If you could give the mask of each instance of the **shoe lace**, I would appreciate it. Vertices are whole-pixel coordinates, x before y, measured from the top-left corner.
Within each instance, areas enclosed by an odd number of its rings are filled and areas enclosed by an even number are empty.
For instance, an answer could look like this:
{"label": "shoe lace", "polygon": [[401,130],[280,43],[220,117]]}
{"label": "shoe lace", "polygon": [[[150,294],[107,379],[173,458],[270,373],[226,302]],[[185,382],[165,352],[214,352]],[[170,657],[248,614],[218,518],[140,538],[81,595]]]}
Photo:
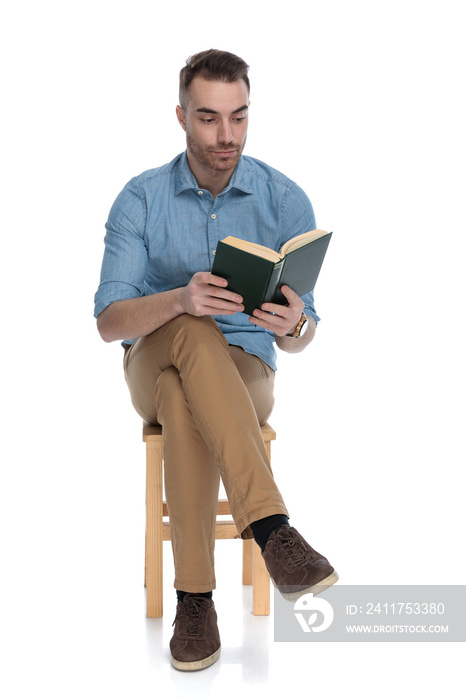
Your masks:
{"label": "shoe lace", "polygon": [[[316,558],[313,550],[307,547],[305,543],[301,539],[290,533],[291,534],[284,535],[280,537],[284,552],[288,560],[289,565],[293,568],[298,568],[306,564]],[[280,551],[280,547],[277,552]]]}
{"label": "shoe lace", "polygon": [[[187,636],[193,637],[200,636],[203,631],[205,614],[208,607],[208,600],[200,596],[186,595],[184,600],[177,615],[179,617],[180,633]],[[176,616],[173,623],[175,625]]]}

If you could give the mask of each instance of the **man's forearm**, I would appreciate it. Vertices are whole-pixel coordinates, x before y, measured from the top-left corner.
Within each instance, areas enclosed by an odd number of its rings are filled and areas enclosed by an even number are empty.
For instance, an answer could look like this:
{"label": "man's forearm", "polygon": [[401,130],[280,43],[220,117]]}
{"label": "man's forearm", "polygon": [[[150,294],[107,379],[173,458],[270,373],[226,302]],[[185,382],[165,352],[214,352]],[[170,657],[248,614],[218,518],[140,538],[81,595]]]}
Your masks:
{"label": "man's forearm", "polygon": [[315,321],[311,316],[307,316],[308,322],[308,326],[303,336],[299,338],[294,338],[287,336],[275,336],[277,346],[282,350],[289,353],[297,353],[302,351],[314,338],[316,330],[316,325]]}
{"label": "man's forearm", "polygon": [[182,303],[183,287],[138,298],[116,301],[104,309],[97,319],[97,327],[102,339],[106,342],[144,337],[174,318],[185,312]]}
{"label": "man's forearm", "polygon": [[187,286],[133,299],[119,300],[111,304],[98,316],[97,325],[101,337],[107,342],[144,337],[178,316],[185,313],[196,316],[211,315],[231,315],[244,310],[241,296],[226,289],[227,280],[204,270],[194,274]]}

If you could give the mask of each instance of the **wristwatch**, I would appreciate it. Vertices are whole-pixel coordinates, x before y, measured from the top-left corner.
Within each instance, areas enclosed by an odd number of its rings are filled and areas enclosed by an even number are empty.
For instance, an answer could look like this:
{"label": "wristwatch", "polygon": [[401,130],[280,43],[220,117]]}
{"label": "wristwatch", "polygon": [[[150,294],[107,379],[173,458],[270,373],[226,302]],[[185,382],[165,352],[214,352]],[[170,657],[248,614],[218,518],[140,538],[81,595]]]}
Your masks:
{"label": "wristwatch", "polygon": [[298,338],[303,336],[307,328],[308,324],[308,320],[306,314],[303,312],[299,321],[293,333],[287,334],[287,338],[288,337]]}

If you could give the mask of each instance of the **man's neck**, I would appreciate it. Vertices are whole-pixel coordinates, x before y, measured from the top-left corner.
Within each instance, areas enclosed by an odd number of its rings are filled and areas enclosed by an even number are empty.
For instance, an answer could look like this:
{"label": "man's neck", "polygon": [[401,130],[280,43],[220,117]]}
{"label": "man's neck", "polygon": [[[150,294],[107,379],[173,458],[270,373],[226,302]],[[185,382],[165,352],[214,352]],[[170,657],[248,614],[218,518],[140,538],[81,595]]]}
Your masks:
{"label": "man's neck", "polygon": [[206,190],[211,193],[214,199],[223,191],[228,184],[233,174],[234,169],[226,171],[218,171],[212,170],[202,167],[193,155],[187,150],[187,157],[189,166],[194,176],[199,187]]}

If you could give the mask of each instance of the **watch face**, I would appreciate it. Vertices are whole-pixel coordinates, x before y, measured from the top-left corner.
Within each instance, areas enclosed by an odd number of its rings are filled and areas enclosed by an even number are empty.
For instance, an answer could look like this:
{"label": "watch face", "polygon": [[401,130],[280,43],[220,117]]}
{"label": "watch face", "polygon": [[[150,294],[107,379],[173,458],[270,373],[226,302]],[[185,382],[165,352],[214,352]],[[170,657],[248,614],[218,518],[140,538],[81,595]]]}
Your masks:
{"label": "watch face", "polygon": [[308,324],[308,320],[304,313],[303,314],[304,318],[300,319],[300,320],[294,332],[286,335],[289,337],[298,338],[302,336],[304,334]]}
{"label": "watch face", "polygon": [[308,319],[306,318],[303,323],[299,331],[298,336],[299,337],[301,337],[305,332],[307,328],[308,324]]}

